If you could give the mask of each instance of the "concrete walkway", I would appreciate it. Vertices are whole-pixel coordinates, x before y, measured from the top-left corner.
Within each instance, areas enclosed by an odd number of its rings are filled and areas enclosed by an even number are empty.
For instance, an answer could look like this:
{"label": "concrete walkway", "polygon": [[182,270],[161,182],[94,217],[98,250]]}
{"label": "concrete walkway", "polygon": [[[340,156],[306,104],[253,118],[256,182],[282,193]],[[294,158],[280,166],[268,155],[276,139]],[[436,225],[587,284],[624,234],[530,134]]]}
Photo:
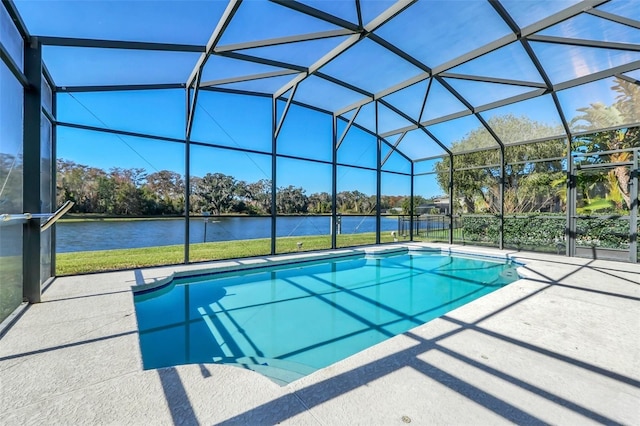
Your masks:
{"label": "concrete walkway", "polygon": [[166,275],[171,267],[58,278],[44,294],[44,302],[30,307],[0,341],[0,425],[45,425],[276,424],[332,425],[473,424],[640,424],[640,265],[474,248],[457,248],[466,251],[508,255],[524,263],[525,278],[426,324],[283,387],[254,372],[230,366],[212,364],[180,366],[158,370],[142,371],[131,285]]}

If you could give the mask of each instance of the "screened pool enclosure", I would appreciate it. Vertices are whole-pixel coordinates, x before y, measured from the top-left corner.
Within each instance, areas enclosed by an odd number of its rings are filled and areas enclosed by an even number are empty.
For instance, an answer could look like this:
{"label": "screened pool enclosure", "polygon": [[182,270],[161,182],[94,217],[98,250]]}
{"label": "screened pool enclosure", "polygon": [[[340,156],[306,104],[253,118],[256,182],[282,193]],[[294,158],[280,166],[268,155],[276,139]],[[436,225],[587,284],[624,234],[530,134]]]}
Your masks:
{"label": "screened pool enclosure", "polygon": [[[4,320],[24,299],[37,303],[43,286],[57,275],[408,241],[445,242],[637,262],[640,125],[640,9],[634,0],[468,1],[305,0],[301,1],[3,1],[0,10],[0,221],[1,316]],[[67,201],[75,203],[67,215],[47,230],[41,230],[41,221]]]}

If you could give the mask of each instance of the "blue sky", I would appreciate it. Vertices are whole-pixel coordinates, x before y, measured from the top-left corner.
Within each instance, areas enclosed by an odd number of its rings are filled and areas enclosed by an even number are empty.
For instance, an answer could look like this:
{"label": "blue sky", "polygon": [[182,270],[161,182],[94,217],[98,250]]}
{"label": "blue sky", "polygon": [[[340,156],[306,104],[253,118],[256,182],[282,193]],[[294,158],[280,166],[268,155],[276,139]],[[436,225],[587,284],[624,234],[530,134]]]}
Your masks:
{"label": "blue sky", "polygon": [[[32,35],[37,35],[205,45],[228,2],[224,1],[61,1],[16,0],[17,6]],[[488,2],[465,3],[474,13],[452,1],[439,3],[437,9],[429,2],[419,2],[379,29],[377,34],[434,68],[466,52],[510,33],[508,28]],[[172,83],[184,83],[200,55],[195,53],[44,46],[43,53],[46,64],[58,86]],[[185,125],[185,90],[168,90],[59,94],[57,115],[61,121],[182,139]],[[184,173],[184,148],[182,144],[64,128],[58,130],[58,157],[95,167],[141,167],[150,172],[166,169]],[[192,134],[194,141],[267,152],[271,150],[271,99],[201,92]],[[367,38],[322,68],[322,72],[374,93],[424,72]],[[337,29],[333,24],[300,15],[278,5],[254,0],[243,3],[218,44],[223,45]],[[555,84],[587,74],[640,59],[640,53],[532,42],[532,47]],[[278,138],[278,153],[331,162],[331,116],[292,106]],[[192,153],[191,174],[198,176],[219,171],[249,182],[272,177],[270,156],[196,147]],[[536,83],[543,81],[520,44],[516,42],[453,68],[450,72],[498,78],[516,78]],[[438,82],[432,82],[425,112],[419,116],[427,84],[426,80],[383,98],[415,119],[432,120],[467,108]],[[542,31],[545,35],[630,43],[640,43],[640,32],[591,16],[579,16]],[[270,47],[250,49],[242,52],[308,67],[347,38],[343,36]],[[331,167],[325,164],[280,158],[277,185],[302,186],[309,193],[331,190]],[[363,95],[312,76],[299,85],[295,98],[334,111],[361,99]],[[533,90],[527,87],[444,78],[475,107]],[[568,121],[577,114],[576,109],[598,101],[610,105],[614,99],[610,79],[558,93]],[[340,148],[337,161],[376,168],[376,139],[357,129],[351,129]],[[561,123],[549,96],[482,112],[484,119],[503,114],[523,115],[556,128]],[[202,74],[205,81],[277,70],[273,67],[215,56],[210,59]],[[521,27],[574,4],[575,0],[549,2],[544,9],[530,2],[506,0],[502,3]],[[450,122],[429,127],[447,147],[481,125],[473,115]],[[443,154],[443,150],[422,132],[410,132],[399,146],[413,159]],[[342,167],[338,174],[338,190],[359,190],[372,194],[371,173]],[[304,2],[352,22],[358,22],[353,2],[308,0]],[[272,92],[287,83],[292,75],[226,85],[225,87]],[[380,133],[411,124],[382,105],[378,110]],[[389,1],[362,1],[365,24],[394,3]],[[409,193],[405,180],[387,176],[383,181],[383,192],[390,195]],[[364,106],[355,122],[375,131],[375,109],[372,104]],[[382,169],[409,172],[408,162],[394,154]],[[430,16],[434,25],[421,25],[421,16]],[[440,188],[415,189],[438,196]],[[623,7],[618,13],[631,13]]]}
{"label": "blue sky", "polygon": [[[181,139],[184,132],[184,92],[180,90],[158,91],[81,93],[61,94],[57,97],[60,121]],[[165,169],[184,174],[184,144],[70,128],[60,126],[58,132],[58,157],[107,170],[113,167],[145,168],[149,173]],[[202,106],[197,109],[192,140],[200,142],[266,152],[271,150],[271,116],[269,99],[203,92],[201,99]],[[329,162],[331,158],[332,121],[330,116],[300,107],[292,107],[278,139],[278,153]],[[271,178],[271,157],[267,155],[193,145],[192,150],[191,174],[197,176],[218,172],[227,174],[248,182]],[[310,194],[316,192],[331,192],[331,164],[284,158],[278,158],[277,186],[302,186]],[[376,156],[376,139],[365,132],[355,129],[349,133],[339,153],[339,162],[375,168]],[[369,190],[375,193],[375,184],[363,184],[358,177],[366,175],[375,181],[375,173],[341,166],[338,176],[339,186],[347,190]],[[409,162],[394,155],[382,169],[404,172],[410,172]],[[399,194],[408,194],[408,185],[398,185]],[[395,186],[389,185],[388,190],[393,191]],[[389,177],[387,181],[395,181],[395,177]]]}

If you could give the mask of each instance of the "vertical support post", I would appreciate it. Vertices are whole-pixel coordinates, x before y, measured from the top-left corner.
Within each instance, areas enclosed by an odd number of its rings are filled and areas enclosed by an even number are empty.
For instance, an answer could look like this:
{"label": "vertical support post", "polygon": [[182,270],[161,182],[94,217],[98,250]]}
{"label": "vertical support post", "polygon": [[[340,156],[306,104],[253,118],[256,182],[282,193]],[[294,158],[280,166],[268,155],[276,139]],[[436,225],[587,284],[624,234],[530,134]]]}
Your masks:
{"label": "vertical support post", "polygon": [[276,191],[277,185],[276,181],[277,163],[277,138],[276,134],[277,124],[277,99],[274,95],[272,98],[272,154],[271,189],[271,206],[272,204],[271,213],[271,253],[272,255],[276,254],[277,210],[277,202]]}
{"label": "vertical support post", "polygon": [[381,179],[382,175],[381,171],[382,155],[381,151],[382,145],[382,141],[379,135],[379,119],[378,102],[376,99],[375,104],[375,130],[377,142],[377,151],[376,174],[377,178],[376,181],[376,244],[380,244],[381,224]]}
{"label": "vertical support post", "polygon": [[454,222],[453,200],[454,196],[454,156],[452,152],[449,156],[450,161],[449,176],[449,215],[450,219],[449,228],[449,236],[448,240],[449,244],[453,244]]}
{"label": "vertical support post", "polygon": [[415,215],[414,208],[414,163],[412,160],[411,165],[411,170],[410,193],[410,218],[409,223],[410,231],[409,233],[411,242],[414,241],[414,213]]}
{"label": "vertical support post", "polygon": [[185,131],[185,174],[184,183],[185,181],[184,195],[185,199],[184,204],[185,229],[184,244],[184,257],[183,261],[185,264],[189,263],[190,251],[190,241],[189,237],[190,233],[190,218],[189,214],[190,208],[190,132],[189,122],[191,113],[191,87],[187,86],[185,91],[186,95],[186,119],[187,127]]}
{"label": "vertical support post", "polygon": [[576,231],[577,230],[575,217],[576,215],[576,203],[577,191],[576,184],[575,167],[571,151],[571,135],[567,139],[567,196],[565,235],[566,243],[566,256],[575,256]]}
{"label": "vertical support post", "polygon": [[500,148],[500,168],[499,191],[499,200],[500,204],[499,209],[500,220],[499,229],[499,248],[501,251],[504,247],[504,203],[505,181],[505,147],[501,143]]}
{"label": "vertical support post", "polygon": [[[24,47],[24,73],[28,81],[28,85],[24,90],[23,129],[23,211],[31,213],[41,213],[41,184],[40,180],[41,168],[41,92],[42,70],[42,48],[37,38],[32,38]],[[41,301],[41,293],[40,272],[41,268],[40,253],[40,224],[38,220],[27,220],[23,227],[23,296],[30,303],[37,303]]]}
{"label": "vertical support post", "polygon": [[337,142],[337,117],[334,113],[332,123],[332,194],[331,217],[331,248],[333,249],[337,248],[337,172],[337,153],[338,149]]}
{"label": "vertical support post", "polygon": [[640,161],[639,160],[640,150],[636,148],[633,152],[633,164],[631,174],[630,196],[632,201],[631,205],[630,220],[630,261],[633,263],[638,263],[638,227],[639,201],[639,172],[640,174],[639,165]]}
{"label": "vertical support post", "polygon": [[[51,178],[51,193],[53,210],[56,210],[57,190],[57,125],[55,121],[51,123],[51,159],[52,163]],[[52,226],[50,229],[51,243],[51,272],[50,276],[55,277],[56,275],[56,254],[57,250],[56,243],[56,226]],[[57,95],[54,84],[50,84],[52,92],[52,110],[51,112],[55,120],[57,120]]]}
{"label": "vertical support post", "polygon": [[[185,238],[184,261],[185,265],[190,262],[190,199],[190,140],[198,101],[203,64],[197,71],[195,79],[188,84],[186,88],[186,118],[185,141]],[[193,89],[193,96],[190,95]]]}

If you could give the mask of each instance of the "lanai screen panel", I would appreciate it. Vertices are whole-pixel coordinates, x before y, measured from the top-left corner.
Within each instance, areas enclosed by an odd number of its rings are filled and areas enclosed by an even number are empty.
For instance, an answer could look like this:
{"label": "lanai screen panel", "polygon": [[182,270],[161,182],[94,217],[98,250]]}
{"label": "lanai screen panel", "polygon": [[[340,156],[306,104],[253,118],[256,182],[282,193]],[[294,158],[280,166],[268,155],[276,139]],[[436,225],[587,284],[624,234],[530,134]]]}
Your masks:
{"label": "lanai screen panel", "polygon": [[307,104],[316,106],[327,111],[337,111],[347,107],[363,99],[363,95],[353,90],[344,87],[322,78],[315,76],[311,76],[303,80],[298,86],[294,98],[294,100]]}
{"label": "lanai screen panel", "polygon": [[482,116],[504,144],[513,144],[532,140],[545,139],[564,135],[565,131],[551,95],[545,95],[482,112]]}
{"label": "lanai screen panel", "polygon": [[[377,131],[393,135],[422,125],[429,126],[471,115],[492,111],[545,95],[544,105],[549,105],[549,92],[570,89],[617,75],[628,76],[640,67],[638,12],[632,2],[620,0],[604,1],[547,1],[525,2],[506,0],[496,2],[423,0],[412,2],[303,1],[299,2],[264,1],[224,2],[163,2],[152,5],[148,2],[16,2],[30,32],[43,42],[45,62],[58,87],[177,84],[186,82],[208,46],[210,54],[199,80],[206,86],[280,96],[289,92],[294,100],[337,114],[379,98],[393,113],[378,116]],[[363,114],[359,124],[375,132],[369,114]],[[554,101],[555,114],[571,116],[575,107],[564,113]],[[629,84],[637,84],[637,79],[628,77]],[[119,42],[124,44],[107,46],[103,43]]]}
{"label": "lanai screen panel", "polygon": [[31,34],[37,36],[139,42],[170,43],[192,45],[205,45],[215,24],[221,16],[226,4],[218,1],[206,2],[196,0],[151,2],[147,1],[70,1],[61,0],[57,1],[16,1],[16,5]]}
{"label": "lanai screen panel", "polygon": [[[442,149],[458,152],[560,136],[567,130],[582,131],[637,123],[638,117],[632,106],[640,63],[638,11],[632,1],[499,1],[495,2],[422,0],[413,2],[307,1],[296,2],[260,1],[226,2],[162,2],[154,6],[147,2],[16,2],[30,32],[43,42],[45,63],[59,89],[98,86],[182,84],[195,72],[194,66],[202,64],[201,86],[280,96],[336,114],[362,107],[355,123],[386,138],[424,127],[435,151],[406,141],[395,148],[409,150],[412,161],[442,153]],[[588,107],[609,109],[621,107],[625,111],[587,123],[580,117]],[[529,125],[510,135],[498,122],[506,118],[526,120]],[[203,118],[218,116],[196,107],[194,129],[201,133]],[[167,131],[152,132],[145,128],[144,133],[169,135]],[[210,56],[204,63],[200,59],[205,49]],[[173,125],[169,136],[180,137]],[[96,124],[93,116],[82,124]]]}
{"label": "lanai screen panel", "polygon": [[[494,156],[500,148],[528,150],[535,143],[602,130],[640,124],[638,105],[640,70],[640,11],[633,0],[463,1],[426,0],[412,1],[167,1],[15,2],[30,33],[42,43],[45,66],[52,77],[58,104],[58,120],[77,125],[144,134],[133,146],[159,138],[157,147],[169,143],[176,152],[187,153],[185,128],[190,127],[191,153],[203,153],[189,164],[202,170],[182,171],[186,154],[176,155],[171,171],[196,177],[211,172],[232,173],[222,158],[252,158],[261,165],[263,180],[283,178],[276,186],[296,186],[297,170],[322,168],[323,187],[319,190],[300,184],[310,195],[332,191],[333,119],[337,121],[337,193],[361,191],[368,204],[379,195],[394,195],[389,183],[418,171],[433,173],[422,179],[435,197],[435,177],[448,177],[448,169],[432,170],[433,164],[449,162],[449,155],[483,158],[482,149]],[[117,146],[132,136],[109,134],[110,143],[100,131],[59,129],[59,148],[84,140],[103,140],[104,146]],[[21,70],[23,50],[10,35],[3,33],[4,66],[15,60]],[[368,217],[376,211],[358,206],[343,196],[339,201],[346,212]],[[185,92],[198,92],[192,114],[187,114]],[[157,169],[153,148],[140,153]],[[381,169],[385,173],[383,194],[377,194]],[[2,31],[12,30],[2,7]],[[253,161],[237,161],[257,170]],[[491,204],[474,206],[493,212]],[[274,126],[282,117],[283,125],[274,133]],[[492,166],[483,171],[495,174],[498,169]],[[353,126],[342,136],[354,115]],[[258,177],[242,177],[254,183]]]}
{"label": "lanai screen panel", "polygon": [[[45,120],[51,119],[59,160],[78,161],[76,172],[84,168],[96,177],[77,180],[91,190],[95,181],[104,201],[111,184],[130,180],[136,190],[120,200],[146,199],[111,211],[115,214],[183,214],[189,203],[164,205],[163,192],[207,197],[208,183],[231,177],[238,190],[232,203],[222,209],[245,229],[256,229],[248,221],[261,220],[265,238],[258,253],[296,251],[286,237],[300,237],[311,216],[339,212],[348,217],[342,230],[366,235],[355,243],[341,234],[338,246],[390,240],[390,233],[373,233],[380,221],[376,213],[400,212],[392,200],[409,192],[439,199],[430,209],[441,211],[448,193],[450,161],[454,167],[453,212],[475,216],[477,242],[520,244],[496,235],[517,222],[481,215],[538,212],[558,215],[559,236],[566,229],[563,201],[554,188],[562,190],[569,162],[565,150],[571,140],[572,153],[610,149],[627,152],[637,147],[638,86],[640,63],[640,12],[635,2],[622,0],[518,1],[302,1],[167,1],[15,2],[33,39],[18,40],[10,19],[15,4],[3,1],[0,18],[3,88],[24,84],[23,53],[42,43],[46,78],[52,77],[51,94],[44,88],[47,111],[58,116],[26,120],[27,126],[42,124],[43,140],[50,134]],[[211,206],[195,196],[188,210],[191,220],[179,220],[178,243],[187,235],[187,260],[207,260],[198,244],[236,234],[230,226],[205,222]],[[310,200],[306,212],[282,202],[301,192]],[[328,226],[322,225],[323,249],[334,245]],[[474,192],[464,190],[463,180],[481,184]],[[177,262],[183,257],[180,249],[165,253]],[[289,215],[298,213],[291,231],[285,231]],[[189,112],[185,94],[192,94],[193,109]],[[506,184],[498,185],[506,168]],[[607,161],[605,154],[590,158]],[[464,209],[456,204],[465,196]],[[357,115],[347,132],[348,120]]]}
{"label": "lanai screen panel", "polygon": [[[104,91],[58,93],[57,98],[57,119],[62,122],[71,123],[114,130],[136,132],[154,136],[159,136],[182,139],[184,135],[185,122],[184,109],[184,89],[161,89],[158,90]],[[118,105],[117,110],[112,107]]]}
{"label": "lanai screen panel", "polygon": [[43,59],[57,86],[66,88],[77,86],[106,86],[129,85],[158,84],[180,84],[186,80],[200,54],[195,52],[120,49],[106,48],[53,46],[43,46]]}
{"label": "lanai screen panel", "polygon": [[639,85],[620,78],[611,78],[597,81],[558,92],[559,99],[568,121],[572,132],[576,133],[640,123],[640,92]]}
{"label": "lanai screen panel", "polygon": [[463,8],[459,2],[441,1],[419,1],[388,23],[381,27],[377,34],[430,68],[445,67],[447,63],[463,55],[472,50],[483,46],[495,40],[511,34],[510,29],[491,6],[489,2],[465,2]]}

